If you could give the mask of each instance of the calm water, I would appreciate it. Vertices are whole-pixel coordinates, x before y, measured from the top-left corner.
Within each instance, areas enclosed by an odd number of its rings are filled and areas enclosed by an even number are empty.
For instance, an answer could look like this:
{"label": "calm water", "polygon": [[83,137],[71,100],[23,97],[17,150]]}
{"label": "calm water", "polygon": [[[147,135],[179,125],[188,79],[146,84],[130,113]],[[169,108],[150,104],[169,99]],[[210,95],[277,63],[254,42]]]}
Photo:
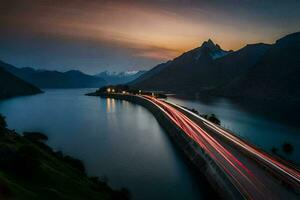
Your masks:
{"label": "calm water", "polygon": [[28,131],[40,131],[48,134],[50,146],[71,155],[84,161],[89,175],[107,176],[111,185],[116,188],[127,187],[131,192],[134,199],[170,199],[174,200],[185,199],[206,199],[207,192],[205,188],[205,183],[195,176],[191,171],[150,112],[140,106],[124,101],[118,101],[111,99],[101,99],[97,97],[90,97],[82,95],[89,90],[75,89],[77,90],[48,90],[43,94],[0,101],[0,112],[6,116],[10,128],[15,129],[19,132]]}
{"label": "calm water", "polygon": [[[187,107],[196,109],[199,113],[208,114],[214,113],[221,121],[221,125],[233,131],[241,137],[262,148],[266,151],[271,152],[272,147],[275,147],[279,149],[279,154],[290,160],[291,160],[299,166],[300,164],[300,130],[299,121],[297,122],[298,126],[288,124],[283,120],[287,116],[282,115],[280,121],[278,116],[275,117],[271,115],[275,113],[278,108],[274,110],[267,109],[267,106],[257,106],[250,109],[241,106],[226,99],[204,99],[206,101],[181,99],[169,97],[168,100]],[[291,143],[295,150],[289,155],[286,154],[281,150],[282,144],[286,142]]]}
{"label": "calm water", "polygon": [[[88,89],[71,89],[69,90],[48,90],[43,94],[16,98],[0,101],[0,112],[6,116],[10,128],[15,129],[19,132],[28,131],[40,131],[46,133],[49,137],[49,146],[83,160],[90,175],[105,176],[109,178],[109,184],[116,188],[125,187],[129,188],[134,199],[204,199],[208,193],[205,188],[206,183],[196,176],[186,164],[185,161],[173,145],[150,112],[140,106],[123,101],[84,96]],[[211,101],[185,100],[174,98],[168,98],[173,102],[196,109],[201,113],[215,113],[221,120],[222,125],[234,131],[242,137],[263,148],[268,151],[273,147],[279,147],[285,142],[291,142],[295,149],[293,153],[287,157],[295,162],[300,163],[300,134],[299,129],[272,120],[268,117],[246,110],[227,100],[221,99]]]}

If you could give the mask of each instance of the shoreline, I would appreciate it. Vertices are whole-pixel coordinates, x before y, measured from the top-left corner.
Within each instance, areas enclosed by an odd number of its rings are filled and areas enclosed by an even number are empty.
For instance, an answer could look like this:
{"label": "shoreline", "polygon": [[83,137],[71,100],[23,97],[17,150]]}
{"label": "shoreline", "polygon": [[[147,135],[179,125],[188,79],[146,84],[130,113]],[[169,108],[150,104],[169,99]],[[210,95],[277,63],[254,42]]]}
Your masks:
{"label": "shoreline", "polygon": [[0,199],[62,199],[66,200],[77,199],[130,199],[130,192],[125,188],[115,189],[109,186],[108,182],[97,177],[91,177],[87,175],[84,164],[82,161],[60,151],[55,151],[45,143],[49,138],[44,134],[40,132],[25,132],[22,134],[16,132],[8,128],[4,117],[0,113]]}
{"label": "shoreline", "polygon": [[223,173],[212,159],[200,148],[196,145],[193,140],[185,135],[182,130],[177,127],[161,110],[149,101],[143,98],[136,96],[125,94],[117,94],[99,93],[95,92],[86,94],[88,96],[97,96],[101,98],[113,98],[119,100],[123,100],[140,105],[144,107],[152,113],[160,125],[164,129],[171,140],[186,160],[188,164],[192,166],[199,175],[205,179],[208,183],[210,189],[214,191],[216,198],[227,199],[242,199],[242,197],[238,190],[232,184],[227,178],[227,176]]}

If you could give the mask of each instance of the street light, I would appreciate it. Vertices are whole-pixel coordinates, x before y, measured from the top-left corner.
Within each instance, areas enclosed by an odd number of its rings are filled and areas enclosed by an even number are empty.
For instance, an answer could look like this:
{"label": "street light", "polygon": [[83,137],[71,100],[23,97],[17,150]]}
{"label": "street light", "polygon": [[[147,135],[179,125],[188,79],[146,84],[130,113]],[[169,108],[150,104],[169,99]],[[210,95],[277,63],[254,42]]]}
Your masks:
{"label": "street light", "polygon": [[112,89],[113,94],[115,91],[115,89]]}
{"label": "street light", "polygon": [[110,93],[111,91],[111,89],[109,88],[107,88],[107,92]]}

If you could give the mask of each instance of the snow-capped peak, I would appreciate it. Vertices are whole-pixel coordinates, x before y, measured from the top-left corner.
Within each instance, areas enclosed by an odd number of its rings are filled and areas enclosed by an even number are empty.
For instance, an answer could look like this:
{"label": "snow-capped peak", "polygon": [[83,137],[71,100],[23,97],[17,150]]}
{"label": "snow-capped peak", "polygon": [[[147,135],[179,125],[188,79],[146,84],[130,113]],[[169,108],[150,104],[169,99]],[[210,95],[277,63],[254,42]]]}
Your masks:
{"label": "snow-capped peak", "polygon": [[141,71],[136,70],[133,70],[129,71],[120,72],[112,71],[104,71],[98,74],[97,76],[101,76],[99,77],[104,76],[119,77],[132,76],[140,72]]}
{"label": "snow-capped peak", "polygon": [[208,41],[203,42],[201,46],[200,47],[196,49],[195,58],[195,60],[199,60],[201,56],[202,56],[204,52],[209,54],[212,59],[216,59],[224,56],[231,52],[227,51],[225,51],[221,49],[219,45],[214,43],[210,38]]}

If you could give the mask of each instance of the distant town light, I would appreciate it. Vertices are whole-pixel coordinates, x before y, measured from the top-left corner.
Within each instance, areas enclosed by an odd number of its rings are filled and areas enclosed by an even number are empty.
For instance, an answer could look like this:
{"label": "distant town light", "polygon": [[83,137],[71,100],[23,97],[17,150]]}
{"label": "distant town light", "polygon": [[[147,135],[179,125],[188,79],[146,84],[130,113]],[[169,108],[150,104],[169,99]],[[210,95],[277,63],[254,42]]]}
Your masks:
{"label": "distant town light", "polygon": [[140,95],[142,91],[140,89],[139,91]]}
{"label": "distant town light", "polygon": [[126,91],[122,91],[122,94],[126,94]]}
{"label": "distant town light", "polygon": [[113,94],[115,91],[115,89],[112,89]]}
{"label": "distant town light", "polygon": [[111,89],[109,88],[107,88],[107,92],[110,93],[111,91]]}

